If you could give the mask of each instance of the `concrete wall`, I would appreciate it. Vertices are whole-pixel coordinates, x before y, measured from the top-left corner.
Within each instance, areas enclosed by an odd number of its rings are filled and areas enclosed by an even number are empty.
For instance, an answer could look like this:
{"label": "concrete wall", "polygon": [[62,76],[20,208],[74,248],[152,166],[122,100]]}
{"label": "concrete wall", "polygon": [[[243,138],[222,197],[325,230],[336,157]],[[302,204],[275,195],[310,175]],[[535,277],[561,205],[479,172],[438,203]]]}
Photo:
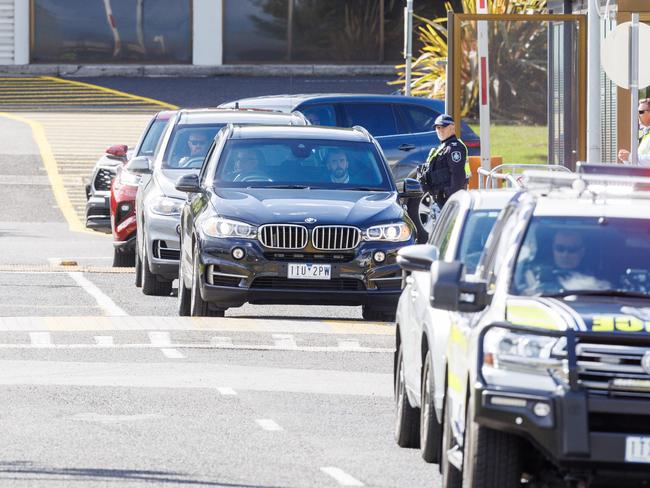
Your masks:
{"label": "concrete wall", "polygon": [[213,66],[222,64],[223,56],[223,0],[193,0],[193,65]]}
{"label": "concrete wall", "polygon": [[15,9],[14,12],[14,64],[19,65],[24,65],[29,63],[30,49],[30,29],[29,6],[29,2],[24,0],[14,0]]}

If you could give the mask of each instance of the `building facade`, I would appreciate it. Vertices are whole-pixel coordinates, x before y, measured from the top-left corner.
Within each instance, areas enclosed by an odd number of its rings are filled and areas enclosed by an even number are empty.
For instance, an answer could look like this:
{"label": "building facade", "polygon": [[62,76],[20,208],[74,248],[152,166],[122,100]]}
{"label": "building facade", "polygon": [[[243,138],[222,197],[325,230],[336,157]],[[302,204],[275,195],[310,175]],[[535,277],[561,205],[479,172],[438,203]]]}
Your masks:
{"label": "building facade", "polygon": [[[228,64],[394,64],[402,61],[404,0],[0,0],[0,64],[187,64],[209,66]],[[430,18],[445,14],[443,2],[422,1],[415,13]]]}

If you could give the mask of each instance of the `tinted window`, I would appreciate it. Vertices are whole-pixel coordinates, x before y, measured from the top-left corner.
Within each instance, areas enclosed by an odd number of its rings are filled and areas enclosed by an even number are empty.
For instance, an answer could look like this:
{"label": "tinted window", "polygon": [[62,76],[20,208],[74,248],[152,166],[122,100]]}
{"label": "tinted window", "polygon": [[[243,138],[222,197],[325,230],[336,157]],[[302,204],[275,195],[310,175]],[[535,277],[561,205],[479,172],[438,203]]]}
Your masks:
{"label": "tinted window", "polygon": [[343,104],[346,116],[346,126],[351,127],[356,125],[360,125],[366,129],[374,136],[394,135],[398,133],[392,105],[384,103],[350,103],[348,104]]}
{"label": "tinted window", "polygon": [[456,259],[465,264],[466,269],[466,273],[471,274],[475,272],[479,259],[484,248],[489,234],[500,211],[492,210],[494,211],[474,211],[468,216],[461,234],[460,245]]}
{"label": "tinted window", "polygon": [[139,2],[132,0],[114,0],[110,2],[70,0],[33,0],[32,14],[33,24],[33,43],[31,51],[31,62],[98,63],[190,63],[192,57],[190,0],[162,0]]}
{"label": "tinted window", "polygon": [[368,188],[374,190],[390,190],[390,178],[373,144],[357,142],[299,139],[245,139],[241,140],[228,140],[222,153],[216,170],[215,185],[220,188],[227,187],[266,187],[295,185],[329,189],[351,189]]}
{"label": "tinted window", "polygon": [[436,236],[435,244],[438,248],[440,259],[444,260],[456,221],[459,211],[459,206],[454,202],[449,205],[449,210],[441,228]]}
{"label": "tinted window", "polygon": [[305,107],[301,107],[298,111],[302,112],[312,125],[333,126],[337,125],[335,109],[331,104],[323,104],[321,105],[310,105]]}
{"label": "tinted window", "polygon": [[435,130],[434,124],[435,120],[440,114],[437,112],[428,108],[412,105],[401,105],[400,108],[406,119],[409,127],[410,132],[416,133],[423,132],[429,132]]}
{"label": "tinted window", "polygon": [[570,218],[546,217],[533,217],[516,261],[512,286],[512,293],[529,296],[562,294],[574,291],[592,291],[613,290],[650,295],[650,220],[613,218],[605,220],[589,217]]}
{"label": "tinted window", "polygon": [[139,149],[138,156],[149,156],[153,155],[157,145],[168,121],[169,120],[157,119],[151,124],[145,136]]}
{"label": "tinted window", "polygon": [[163,162],[163,168],[167,169],[192,168],[201,168],[203,161],[210,147],[215,135],[224,124],[205,124],[197,125],[183,124],[175,127],[171,135],[165,151]]}

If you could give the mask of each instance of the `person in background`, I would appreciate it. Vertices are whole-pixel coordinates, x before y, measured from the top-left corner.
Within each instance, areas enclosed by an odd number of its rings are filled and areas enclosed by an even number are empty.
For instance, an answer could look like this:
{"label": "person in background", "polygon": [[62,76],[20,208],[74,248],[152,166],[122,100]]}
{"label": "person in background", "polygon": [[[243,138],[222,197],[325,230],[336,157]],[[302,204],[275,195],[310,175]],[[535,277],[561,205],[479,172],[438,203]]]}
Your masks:
{"label": "person in background", "polygon": [[[640,166],[650,166],[650,99],[646,98],[639,101],[638,109],[639,125],[640,123],[639,133],[638,162]],[[630,162],[630,151],[625,149],[619,149],[618,156],[619,161],[626,163]]]}

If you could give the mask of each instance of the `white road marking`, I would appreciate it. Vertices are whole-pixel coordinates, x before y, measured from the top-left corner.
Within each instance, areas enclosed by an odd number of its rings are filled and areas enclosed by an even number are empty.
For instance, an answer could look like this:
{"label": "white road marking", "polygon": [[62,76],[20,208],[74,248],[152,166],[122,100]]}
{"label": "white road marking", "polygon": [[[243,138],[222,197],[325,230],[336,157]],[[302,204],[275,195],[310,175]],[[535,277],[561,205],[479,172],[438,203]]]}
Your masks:
{"label": "white road marking", "polygon": [[111,336],[95,336],[94,338],[97,346],[106,347],[110,347],[114,346],[114,338]]}
{"label": "white road marking", "polygon": [[165,356],[171,359],[182,359],[186,357],[181,352],[176,349],[170,348],[162,348],[161,351]]}
{"label": "white road marking", "polygon": [[353,477],[341,469],[336,467],[321,467],[320,470],[333,478],[342,486],[346,486],[361,487],[365,486],[362,482]]}
{"label": "white road marking", "polygon": [[35,347],[51,347],[52,345],[51,337],[50,333],[46,332],[30,332],[29,336],[30,336],[31,345]]}
{"label": "white road marking", "polygon": [[233,396],[237,395],[236,391],[234,389],[227,387],[218,387],[217,389],[220,394],[224,396]]}
{"label": "white road marking", "polygon": [[153,420],[164,419],[166,416],[159,414],[148,414],[126,415],[113,415],[101,414],[89,412],[90,413],[80,413],[67,418],[74,420],[90,422],[95,422],[105,424],[112,424],[128,422],[133,422],[147,420]]}
{"label": "white road marking", "polygon": [[152,345],[156,347],[161,347],[161,351],[167,358],[174,359],[182,359],[186,357],[181,352],[174,348],[172,348],[171,340],[169,332],[163,331],[152,331],[148,333]]}
{"label": "white road marking", "polygon": [[81,287],[96,300],[97,304],[110,316],[127,316],[128,314],[118,306],[96,286],[92,282],[85,278],[81,272],[69,272],[68,275]]}
{"label": "white road marking", "polygon": [[273,334],[274,341],[277,348],[286,349],[297,349],[297,345],[294,336],[290,334]]}
{"label": "white road marking", "polygon": [[361,349],[361,347],[359,343],[359,341],[353,340],[340,340],[338,341],[339,347],[340,349],[348,351],[352,351]]}
{"label": "white road marking", "polygon": [[177,362],[172,369],[168,362],[87,362],[0,360],[0,385],[43,385],[145,388],[203,388],[215,390],[225,384],[237,391],[286,392],[316,394],[393,398],[392,373],[377,373],[288,368],[276,368],[202,362]]}
{"label": "white road marking", "polygon": [[263,429],[269,431],[281,431],[283,430],[281,426],[271,419],[256,419],[255,422]]}

